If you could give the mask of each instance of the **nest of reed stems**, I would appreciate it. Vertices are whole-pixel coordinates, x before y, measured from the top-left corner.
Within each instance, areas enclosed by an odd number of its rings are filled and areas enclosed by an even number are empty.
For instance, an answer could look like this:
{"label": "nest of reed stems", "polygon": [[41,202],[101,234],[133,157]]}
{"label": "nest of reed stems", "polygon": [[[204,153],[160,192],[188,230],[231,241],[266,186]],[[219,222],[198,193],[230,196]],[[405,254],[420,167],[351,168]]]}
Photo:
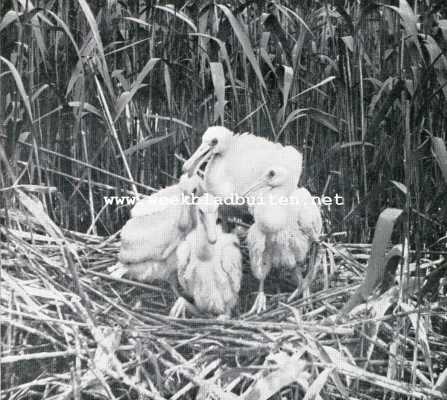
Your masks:
{"label": "nest of reed stems", "polygon": [[100,237],[61,229],[52,222],[37,199],[17,189],[17,208],[0,211],[1,290],[0,295],[2,360],[1,399],[82,399],[87,398],[146,399],[373,399],[381,397],[427,399],[445,398],[447,382],[447,308],[439,274],[445,267],[441,258],[425,259],[418,270],[424,273],[383,289],[340,318],[340,310],[363,282],[372,246],[364,244],[341,244],[328,237],[321,245],[321,258],[315,280],[301,299],[286,304],[291,289],[281,280],[271,278],[267,283],[269,311],[257,316],[244,315],[254,299],[256,288],[246,263],[240,301],[233,319],[224,321],[204,318],[175,319],[166,316],[175,299],[167,287],[111,278],[107,269],[116,263],[120,236]]}

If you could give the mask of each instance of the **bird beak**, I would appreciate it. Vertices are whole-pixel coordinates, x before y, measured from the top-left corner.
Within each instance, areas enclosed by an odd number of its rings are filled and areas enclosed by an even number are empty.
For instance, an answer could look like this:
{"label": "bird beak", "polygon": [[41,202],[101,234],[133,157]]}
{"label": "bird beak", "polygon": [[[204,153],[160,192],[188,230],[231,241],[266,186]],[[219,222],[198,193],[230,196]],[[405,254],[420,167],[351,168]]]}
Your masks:
{"label": "bird beak", "polygon": [[265,178],[261,178],[252,185],[243,195],[243,197],[245,197],[251,194],[261,188],[266,187],[268,186]]}
{"label": "bird beak", "polygon": [[208,144],[203,144],[199,146],[199,147],[188,160],[184,162],[183,167],[183,172],[188,174],[190,177],[194,171],[198,170],[202,164],[210,159],[212,155],[211,148]]}
{"label": "bird beak", "polygon": [[207,237],[209,244],[215,244],[217,240],[217,229],[216,218],[217,216],[213,213],[207,213],[205,216],[205,220],[204,222],[207,235]]}

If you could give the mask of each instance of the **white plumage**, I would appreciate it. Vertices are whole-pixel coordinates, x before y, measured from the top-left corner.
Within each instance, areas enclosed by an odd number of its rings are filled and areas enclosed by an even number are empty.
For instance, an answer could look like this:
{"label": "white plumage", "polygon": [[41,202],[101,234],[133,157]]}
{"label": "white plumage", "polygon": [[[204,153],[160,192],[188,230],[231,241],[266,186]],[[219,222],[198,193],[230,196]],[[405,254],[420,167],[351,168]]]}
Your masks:
{"label": "white plumage", "polygon": [[[258,312],[266,309],[264,281],[272,267],[292,269],[296,272],[297,278],[301,278],[300,264],[304,261],[312,243],[318,241],[322,227],[320,211],[307,189],[297,187],[302,170],[302,155],[291,146],[284,146],[247,133],[237,135],[223,127],[215,126],[208,129],[202,137],[202,144],[184,165],[184,169],[190,177],[183,176],[179,184],[165,189],[137,203],[131,212],[132,217],[122,230],[122,245],[119,258],[130,275],[139,280],[167,280],[176,291],[176,280],[201,312],[228,317],[237,302],[242,276],[242,260],[237,236],[223,232],[216,224],[218,205],[214,197],[255,194],[263,199],[263,204],[256,204],[251,210],[256,222],[250,227],[247,237],[252,272],[260,282],[259,293],[252,310]],[[201,185],[195,171],[206,162],[203,186],[208,195],[202,196],[195,205],[186,205],[181,201]],[[179,315],[184,312],[185,300],[180,298],[172,310],[171,315]]]}
{"label": "white plumage", "polygon": [[176,286],[177,260],[175,251],[180,243],[193,228],[194,221],[192,213],[192,206],[186,201],[194,190],[200,183],[199,178],[195,175],[190,178],[183,176],[178,184],[164,189],[151,196],[139,201],[131,211],[132,218],[126,223],[121,232],[121,247],[119,255],[119,260],[125,269],[121,270],[136,279],[145,281],[164,280],[169,282],[176,292]]}
{"label": "white plumage", "polygon": [[[217,203],[212,195],[206,194],[197,201],[196,210],[197,223],[195,229],[191,231],[177,249],[178,267],[178,278],[180,285],[193,300],[196,307],[200,311],[224,317],[231,317],[231,311],[237,302],[241,284],[242,274],[242,257],[238,246],[239,242],[236,235],[223,232],[220,226],[216,226],[217,212]],[[180,299],[173,308],[171,315],[178,316],[184,313],[184,300]],[[215,234],[215,244],[210,239],[213,230]]]}
{"label": "white plumage", "polygon": [[247,242],[249,250],[251,269],[253,274],[260,282],[258,295],[251,311],[260,313],[266,309],[266,301],[264,291],[264,281],[271,269],[281,267],[294,270],[299,282],[303,281],[300,264],[302,264],[313,242],[318,242],[322,227],[321,213],[310,193],[304,188],[293,189],[290,178],[290,171],[281,166],[275,166],[268,169],[261,179],[253,185],[249,192],[257,195],[260,200],[254,208],[254,216],[255,222],[248,231]]}
{"label": "white plumage", "polygon": [[195,174],[189,177],[185,174],[180,177],[178,184],[164,188],[149,196],[146,196],[136,202],[135,206],[131,210],[131,218],[147,215],[153,215],[159,212],[172,212],[172,205],[179,205],[183,197],[188,196],[201,186],[201,179]]}
{"label": "white plumage", "polygon": [[291,172],[290,176],[296,188],[302,171],[302,155],[291,146],[285,146],[248,133],[236,134],[222,126],[214,126],[207,129],[202,138],[202,143],[192,156],[184,164],[184,171],[190,173],[200,167],[203,163],[207,162],[204,177],[205,191],[216,196],[226,197],[234,194],[243,195],[252,184],[270,165],[274,164],[285,167]]}

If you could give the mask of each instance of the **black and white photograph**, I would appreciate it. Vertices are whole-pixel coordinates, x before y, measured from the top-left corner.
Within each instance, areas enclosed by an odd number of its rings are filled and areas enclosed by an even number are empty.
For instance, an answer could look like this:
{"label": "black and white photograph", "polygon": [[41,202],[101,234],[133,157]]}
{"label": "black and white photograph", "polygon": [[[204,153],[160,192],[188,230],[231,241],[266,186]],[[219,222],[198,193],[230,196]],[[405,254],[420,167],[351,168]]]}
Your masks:
{"label": "black and white photograph", "polygon": [[443,0],[197,0],[0,0],[0,400],[447,400],[447,1]]}

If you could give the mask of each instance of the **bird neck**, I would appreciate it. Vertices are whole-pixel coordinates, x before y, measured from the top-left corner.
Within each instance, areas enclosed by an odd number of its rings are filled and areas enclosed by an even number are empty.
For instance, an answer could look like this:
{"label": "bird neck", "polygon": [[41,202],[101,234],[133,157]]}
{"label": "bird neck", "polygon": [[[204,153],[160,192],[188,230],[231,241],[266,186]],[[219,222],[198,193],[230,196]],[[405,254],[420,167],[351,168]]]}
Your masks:
{"label": "bird neck", "polygon": [[228,175],[225,169],[225,164],[221,154],[216,154],[209,160],[205,170],[204,175],[204,179],[206,191],[216,196],[229,196],[233,192],[233,188],[232,181],[228,179]]}
{"label": "bird neck", "polygon": [[[181,212],[178,225],[180,230],[184,231],[188,231],[191,229],[193,229],[196,222],[196,220],[194,217],[194,212],[193,207],[189,204],[182,204],[181,207]],[[187,200],[190,200],[189,196]]]}
{"label": "bird neck", "polygon": [[254,211],[254,218],[259,229],[266,234],[273,234],[281,230],[290,223],[290,215],[291,209],[286,202],[285,204],[281,203],[281,199],[288,198],[289,196],[289,192],[286,187],[276,187],[263,191],[260,195],[262,198],[262,202],[255,206]]}
{"label": "bird neck", "polygon": [[213,249],[214,245],[210,244],[208,241],[208,237],[206,229],[204,224],[199,220],[198,216],[196,216],[197,220],[197,224],[195,232],[196,232],[197,253],[196,255],[198,259],[204,261],[212,259]]}
{"label": "bird neck", "polygon": [[269,201],[273,199],[274,200],[276,200],[281,197],[286,197],[288,196],[290,192],[287,187],[283,186],[277,186],[275,187],[271,187],[259,189],[256,193],[254,193],[255,197],[259,197],[263,199],[263,203],[267,205],[269,205]]}
{"label": "bird neck", "polygon": [[295,191],[297,187],[297,183],[293,181],[290,181],[285,184],[278,186],[273,187],[268,190],[267,193],[274,198],[284,197],[288,197]]}

